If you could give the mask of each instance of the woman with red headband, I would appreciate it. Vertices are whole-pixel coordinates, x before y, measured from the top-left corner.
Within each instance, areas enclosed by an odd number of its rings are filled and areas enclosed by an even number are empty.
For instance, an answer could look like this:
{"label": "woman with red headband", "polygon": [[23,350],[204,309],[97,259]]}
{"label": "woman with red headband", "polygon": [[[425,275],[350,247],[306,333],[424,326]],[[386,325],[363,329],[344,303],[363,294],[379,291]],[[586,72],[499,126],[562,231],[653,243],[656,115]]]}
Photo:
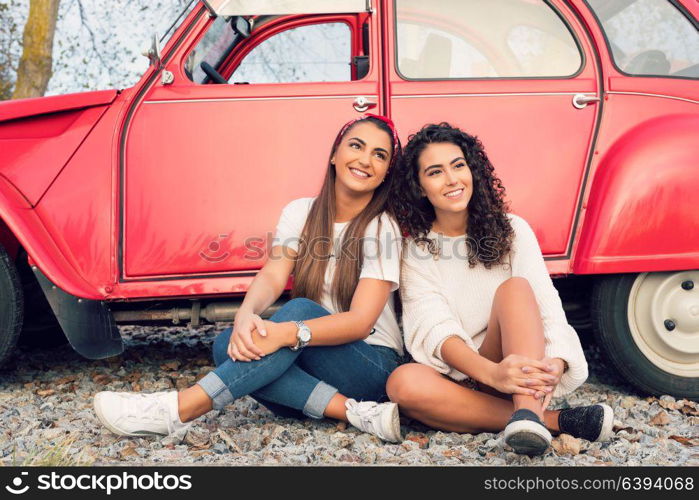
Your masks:
{"label": "woman with red headband", "polygon": [[[369,114],[343,126],[332,147],[325,179],[318,197],[294,200],[283,209],[268,261],[254,279],[236,315],[233,329],[224,330],[214,341],[213,352],[217,368],[187,390],[149,394],[100,392],[93,399],[98,419],[114,433],[130,436],[173,433],[185,429],[189,422],[213,409],[221,410],[240,396],[250,395],[278,415],[288,417],[336,418],[390,442],[401,440],[397,406],[387,401],[385,383],[403,355],[402,338],[396,319],[393,296],[399,284],[401,237],[395,220],[385,213],[400,145],[391,120]],[[266,322],[258,316],[279,298],[292,272],[294,276],[293,298]]]}

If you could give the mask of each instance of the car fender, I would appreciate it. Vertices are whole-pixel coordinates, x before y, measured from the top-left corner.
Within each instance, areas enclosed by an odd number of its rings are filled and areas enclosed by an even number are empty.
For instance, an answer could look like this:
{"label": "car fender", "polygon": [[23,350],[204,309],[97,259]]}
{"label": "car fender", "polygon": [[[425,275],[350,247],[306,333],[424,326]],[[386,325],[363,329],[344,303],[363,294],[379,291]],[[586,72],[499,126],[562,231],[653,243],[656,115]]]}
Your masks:
{"label": "car fender", "polygon": [[19,188],[32,205],[36,205],[49,187],[118,95],[117,90],[92,92],[4,102],[0,103],[0,149],[3,153],[0,162],[0,172],[15,185]]}
{"label": "car fender", "polygon": [[103,298],[94,289],[79,273],[76,266],[68,260],[58,248],[42,222],[26,198],[7,178],[0,174],[0,220],[9,230],[13,236],[26,251],[34,263],[46,276],[53,283],[69,294],[81,298],[98,300]]}
{"label": "car fender", "polygon": [[584,222],[573,259],[573,272],[577,274],[642,272],[675,270],[699,268],[699,226],[697,220],[697,195],[699,191],[699,115],[678,114],[665,116],[646,121],[631,129],[612,145],[602,157],[596,170],[587,204]]}

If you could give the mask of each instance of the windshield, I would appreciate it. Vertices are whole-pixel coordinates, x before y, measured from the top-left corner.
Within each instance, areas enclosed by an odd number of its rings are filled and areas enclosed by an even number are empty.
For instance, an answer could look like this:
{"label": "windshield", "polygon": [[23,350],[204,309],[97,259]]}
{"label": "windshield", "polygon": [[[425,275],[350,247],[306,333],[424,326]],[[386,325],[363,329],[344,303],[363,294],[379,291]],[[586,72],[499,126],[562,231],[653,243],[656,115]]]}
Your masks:
{"label": "windshield", "polygon": [[176,18],[169,16],[165,16],[163,21],[158,23],[156,33],[163,33],[160,39],[160,46],[163,47],[169,40],[176,29],[192,10],[197,3],[197,0],[170,0],[173,11],[179,12]]}

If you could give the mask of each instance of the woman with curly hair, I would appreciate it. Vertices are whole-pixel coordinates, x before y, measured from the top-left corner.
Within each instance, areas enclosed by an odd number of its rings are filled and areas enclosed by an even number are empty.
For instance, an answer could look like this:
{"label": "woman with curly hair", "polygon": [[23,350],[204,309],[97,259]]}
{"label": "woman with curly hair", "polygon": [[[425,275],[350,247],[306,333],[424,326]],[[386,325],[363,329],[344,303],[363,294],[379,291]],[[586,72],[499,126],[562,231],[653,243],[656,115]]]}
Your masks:
{"label": "woman with curly hair", "polygon": [[611,407],[601,404],[564,410],[547,410],[551,397],[570,393],[587,379],[587,365],[577,334],[567,322],[558,293],[553,286],[534,233],[525,220],[507,212],[503,186],[478,139],[446,123],[428,125],[412,136],[404,151],[403,164],[397,178],[392,202],[404,235],[409,237],[404,251],[401,280],[405,345],[416,362],[401,366],[388,378],[387,393],[398,404],[402,413],[435,428],[459,432],[504,431],[505,442],[518,453],[536,455],[544,453],[551,443],[551,432],[563,432],[591,440],[607,440],[611,434],[613,418]]}

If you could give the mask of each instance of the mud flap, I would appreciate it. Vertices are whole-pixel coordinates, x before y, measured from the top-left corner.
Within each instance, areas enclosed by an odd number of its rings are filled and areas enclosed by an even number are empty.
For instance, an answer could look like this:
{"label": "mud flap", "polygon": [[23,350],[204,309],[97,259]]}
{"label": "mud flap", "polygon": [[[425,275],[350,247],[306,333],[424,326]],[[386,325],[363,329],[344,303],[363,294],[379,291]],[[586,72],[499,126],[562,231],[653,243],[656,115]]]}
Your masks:
{"label": "mud flap", "polygon": [[105,302],[79,298],[67,293],[52,283],[35,265],[31,267],[58,321],[70,344],[78,353],[89,359],[99,359],[106,358],[120,354],[125,348],[112,314]]}

